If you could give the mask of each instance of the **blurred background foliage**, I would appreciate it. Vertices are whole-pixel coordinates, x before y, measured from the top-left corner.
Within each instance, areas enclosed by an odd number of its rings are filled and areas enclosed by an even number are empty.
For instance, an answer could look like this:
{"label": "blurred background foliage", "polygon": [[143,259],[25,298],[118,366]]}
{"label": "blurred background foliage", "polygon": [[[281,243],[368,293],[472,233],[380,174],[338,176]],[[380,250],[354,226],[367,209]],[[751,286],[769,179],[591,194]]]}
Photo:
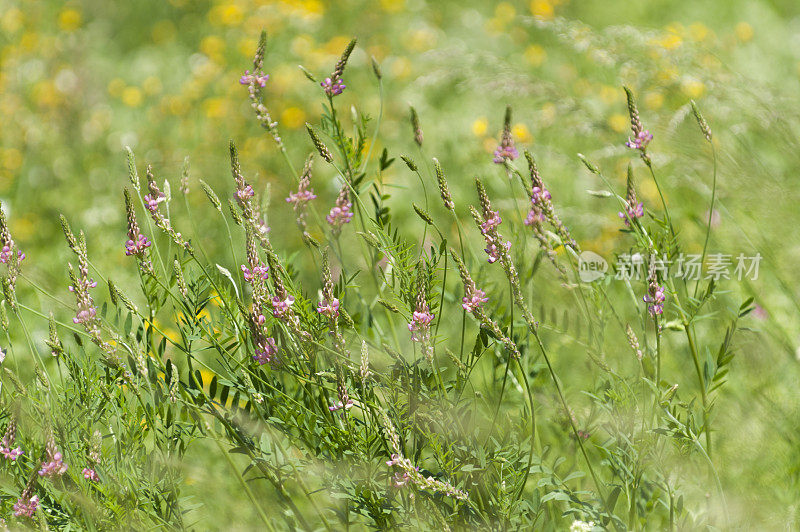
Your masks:
{"label": "blurred background foliage", "polygon": [[[250,66],[260,30],[268,31],[267,102],[297,167],[311,149],[303,125],[320,121],[319,87],[305,79],[297,64],[324,78],[352,35],[360,40],[344,78],[349,88],[336,102],[376,117],[381,103],[369,58],[379,61],[384,75],[384,117],[376,153],[386,146],[391,157],[407,153],[419,161],[439,157],[458,201],[473,203],[472,176],[483,175],[497,194],[505,194],[504,172],[491,163],[506,104],[514,106],[513,132],[520,145],[533,151],[563,216],[582,246],[610,257],[626,247],[614,203],[585,193],[603,186],[575,157],[580,152],[602,167],[622,191],[629,154],[623,144],[629,133],[622,83],[637,93],[645,126],[656,135],[651,150],[685,241],[699,253],[710,194],[711,160],[687,105],[694,98],[712,126],[719,151],[719,222],[709,250],[732,255],[762,253],[761,276],[751,283],[728,283],[732,301],[753,295],[761,308],[744,336],[719,422],[726,485],[739,487],[736,498],[765,522],[797,514],[800,467],[795,431],[800,419],[797,382],[800,334],[797,276],[800,251],[797,174],[800,167],[798,100],[800,65],[800,5],[792,1],[717,0],[710,2],[663,1],[543,0],[501,2],[396,0],[192,1],[138,0],[134,2],[0,0],[0,196],[16,241],[27,254],[24,271],[45,286],[66,292],[66,250],[56,216],[61,212],[86,233],[94,263],[130,283],[136,272],[124,255],[123,188],[127,183],[123,146],[132,146],[140,165],[152,163],[159,180],[168,178],[176,195],[184,158],[190,158],[190,203],[197,213],[210,208],[196,181],[203,178],[224,197],[231,189],[227,155],[228,138],[237,142],[245,172],[273,195],[268,216],[276,249],[291,250],[301,243],[285,198],[294,183],[271,139],[254,120],[238,76]],[[396,163],[386,174],[395,221],[421,224],[410,207],[418,192],[406,168]],[[202,242],[210,254],[227,245],[220,226],[199,217]],[[320,205],[333,204],[338,184],[324,168],[313,177]],[[425,134],[424,153],[416,151],[408,121],[408,103],[417,107]],[[209,490],[214,467],[189,463],[188,480]],[[640,196],[656,210],[656,190],[639,167]],[[233,510],[212,499],[208,504],[223,518]],[[47,334],[43,322],[35,336]]]}

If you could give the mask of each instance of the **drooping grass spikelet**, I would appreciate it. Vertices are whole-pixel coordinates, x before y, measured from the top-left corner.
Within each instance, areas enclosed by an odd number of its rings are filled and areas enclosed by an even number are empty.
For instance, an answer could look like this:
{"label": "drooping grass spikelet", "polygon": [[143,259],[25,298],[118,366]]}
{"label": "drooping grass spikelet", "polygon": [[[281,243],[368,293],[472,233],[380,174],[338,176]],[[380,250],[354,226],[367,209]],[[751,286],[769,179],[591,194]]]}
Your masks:
{"label": "drooping grass spikelet", "polygon": [[125,146],[126,157],[127,161],[129,178],[132,186],[138,193],[140,190],[140,182],[135,162],[135,158],[134,154],[132,150],[129,146]]}
{"label": "drooping grass spikelet", "polygon": [[449,210],[453,212],[455,206],[449,189],[448,184],[441,165],[437,158],[433,158],[434,169],[441,198],[445,207]]}
{"label": "drooping grass spikelet", "polygon": [[707,141],[711,142],[712,138],[712,134],[709,126],[699,109],[694,100],[691,100],[690,103],[691,103],[692,111],[701,130],[703,134]]}

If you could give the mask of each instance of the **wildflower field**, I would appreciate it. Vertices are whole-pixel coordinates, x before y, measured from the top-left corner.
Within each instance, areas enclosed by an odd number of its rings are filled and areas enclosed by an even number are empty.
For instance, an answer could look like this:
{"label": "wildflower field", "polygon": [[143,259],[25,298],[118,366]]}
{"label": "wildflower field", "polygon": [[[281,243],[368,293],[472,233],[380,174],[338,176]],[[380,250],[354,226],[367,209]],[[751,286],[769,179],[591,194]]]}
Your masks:
{"label": "wildflower field", "polygon": [[655,1],[541,0],[503,2],[396,0],[144,0],[132,2],[0,0],[0,529],[68,530],[800,530],[800,209],[800,99],[800,5],[786,0]]}

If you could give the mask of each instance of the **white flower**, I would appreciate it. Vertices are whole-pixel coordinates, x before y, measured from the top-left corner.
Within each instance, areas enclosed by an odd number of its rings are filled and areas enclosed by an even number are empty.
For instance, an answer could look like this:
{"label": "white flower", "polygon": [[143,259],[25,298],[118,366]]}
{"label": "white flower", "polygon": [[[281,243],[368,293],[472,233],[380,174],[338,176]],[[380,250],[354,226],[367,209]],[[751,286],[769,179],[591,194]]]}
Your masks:
{"label": "white flower", "polygon": [[593,521],[588,522],[584,522],[579,520],[574,520],[570,528],[570,532],[589,532],[593,529],[595,525]]}

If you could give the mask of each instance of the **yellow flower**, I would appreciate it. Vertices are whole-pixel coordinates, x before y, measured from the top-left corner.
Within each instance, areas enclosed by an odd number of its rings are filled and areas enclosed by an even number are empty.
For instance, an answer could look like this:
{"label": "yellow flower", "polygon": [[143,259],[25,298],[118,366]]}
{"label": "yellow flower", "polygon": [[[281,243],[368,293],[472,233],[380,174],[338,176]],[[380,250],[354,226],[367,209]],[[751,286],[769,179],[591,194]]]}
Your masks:
{"label": "yellow flower", "polygon": [[246,57],[250,57],[254,55],[257,47],[257,40],[254,38],[241,38],[238,43],[238,50],[240,54]]}
{"label": "yellow flower", "polygon": [[532,136],[528,128],[525,124],[521,123],[515,123],[512,128],[512,133],[514,137],[523,143],[528,143],[532,141]]}
{"label": "yellow flower", "polygon": [[747,42],[751,40],[754,35],[754,31],[752,27],[749,23],[745,22],[741,22],[736,25],[735,30],[736,37],[743,42]]}
{"label": "yellow flower", "polygon": [[37,83],[36,84],[33,89],[33,95],[34,99],[39,106],[48,107],[56,107],[61,101],[61,99],[52,80],[44,80]]}
{"label": "yellow flower", "polygon": [[689,27],[689,33],[692,39],[696,41],[703,41],[708,37],[710,32],[709,28],[700,22],[694,22]]}
{"label": "yellow flower", "polygon": [[701,97],[705,91],[705,85],[701,81],[694,79],[685,79],[682,84],[682,92],[690,98],[696,99]]}
{"label": "yellow flower", "polygon": [[213,7],[208,13],[207,17],[210,22],[214,24],[220,24],[230,26],[239,25],[243,20],[244,16],[242,11],[236,4],[222,4]]}
{"label": "yellow flower", "polygon": [[5,31],[9,33],[14,33],[22,27],[24,19],[24,14],[19,8],[11,8],[6,10],[0,19],[0,26]]}
{"label": "yellow flower", "polygon": [[480,117],[473,122],[472,127],[472,131],[475,136],[480,137],[484,136],[486,134],[488,127],[488,120],[484,117]]}
{"label": "yellow flower", "polygon": [[137,107],[142,103],[143,99],[142,91],[136,87],[127,87],[122,91],[121,98],[122,102],[127,106],[132,107]]}
{"label": "yellow flower", "polygon": [[334,37],[327,42],[323,47],[325,52],[331,55],[339,56],[345,49],[351,38],[350,36],[340,35]]}
{"label": "yellow flower", "polygon": [[679,47],[682,43],[682,38],[678,35],[674,33],[669,33],[665,35],[660,39],[657,42],[658,45],[667,50],[671,50]]}
{"label": "yellow flower", "polygon": [[280,122],[285,126],[291,129],[295,129],[304,124],[306,117],[304,111],[296,107],[287,107],[281,114]]}
{"label": "yellow flower", "polygon": [[535,67],[540,66],[546,60],[547,54],[544,48],[539,45],[533,44],[527,47],[523,55],[524,59],[530,64]]}
{"label": "yellow flower", "polygon": [[213,58],[222,53],[225,49],[225,41],[217,36],[211,35],[202,39],[200,43],[200,50],[206,55]]}
{"label": "yellow flower", "polygon": [[650,92],[645,95],[644,100],[645,107],[652,109],[658,109],[663,106],[664,100],[664,96],[659,92]]}
{"label": "yellow flower", "polygon": [[210,118],[222,118],[226,116],[227,112],[227,100],[220,98],[209,98],[203,102],[203,107],[205,115]]}
{"label": "yellow flower", "polygon": [[388,12],[399,12],[405,8],[405,0],[380,0],[381,8]]}
{"label": "yellow flower", "polygon": [[39,37],[37,33],[33,32],[27,32],[22,35],[19,45],[22,49],[29,52],[34,51],[39,41]]}
{"label": "yellow flower", "polygon": [[549,20],[553,18],[554,14],[554,8],[552,3],[548,0],[532,0],[530,4],[530,10],[533,15],[538,18],[545,20]]}
{"label": "yellow flower", "polygon": [[619,113],[617,113],[610,116],[608,120],[608,124],[611,129],[616,133],[620,133],[626,130],[628,126],[629,120],[627,116]]}
{"label": "yellow flower", "polygon": [[620,89],[606,85],[603,85],[600,90],[600,98],[605,104],[610,105],[616,102],[621,100],[622,96],[622,92]]}
{"label": "yellow flower", "polygon": [[81,26],[82,18],[81,14],[77,9],[68,8],[63,10],[59,13],[58,22],[59,28],[65,31],[70,32],[76,30]]}
{"label": "yellow flower", "polygon": [[435,33],[428,29],[419,29],[412,32],[409,39],[407,39],[407,45],[410,50],[420,52],[428,50],[434,47],[438,38]]}

